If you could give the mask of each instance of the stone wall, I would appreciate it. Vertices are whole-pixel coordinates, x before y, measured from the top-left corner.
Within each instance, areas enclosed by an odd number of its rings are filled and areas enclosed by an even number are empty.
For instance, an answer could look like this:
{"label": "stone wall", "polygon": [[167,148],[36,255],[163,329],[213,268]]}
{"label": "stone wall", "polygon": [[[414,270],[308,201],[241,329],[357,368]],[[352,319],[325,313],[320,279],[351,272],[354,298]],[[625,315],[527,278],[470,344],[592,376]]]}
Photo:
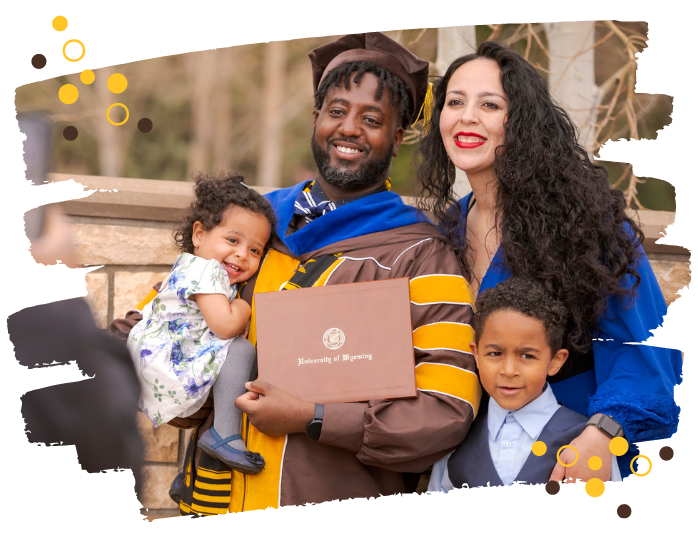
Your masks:
{"label": "stone wall", "polygon": [[[49,180],[58,181],[71,179],[98,191],[86,198],[62,204],[64,212],[69,216],[76,245],[78,264],[102,267],[86,275],[89,303],[99,327],[104,328],[115,318],[122,317],[149,292],[154,284],[165,278],[178,254],[172,242],[171,234],[173,226],[183,215],[192,198],[192,183],[52,174]],[[168,490],[182,460],[188,433],[169,426],[154,429],[145,416],[138,413],[138,424],[145,443],[145,455],[143,504],[145,514],[152,518],[178,515],[177,505],[169,499]],[[678,297],[678,291],[690,282],[689,252],[683,248],[657,244],[667,225],[673,222],[675,213],[640,211],[636,214],[646,235],[645,248],[668,305]],[[270,189],[257,189],[264,194]]]}

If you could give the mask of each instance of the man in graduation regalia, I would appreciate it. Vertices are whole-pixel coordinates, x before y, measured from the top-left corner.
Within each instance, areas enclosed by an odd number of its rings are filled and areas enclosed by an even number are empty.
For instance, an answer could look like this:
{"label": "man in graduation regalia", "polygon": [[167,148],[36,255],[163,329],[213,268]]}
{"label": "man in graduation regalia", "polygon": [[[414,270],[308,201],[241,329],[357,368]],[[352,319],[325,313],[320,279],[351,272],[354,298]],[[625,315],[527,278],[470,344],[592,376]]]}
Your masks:
{"label": "man in graduation regalia", "polygon": [[[463,440],[478,409],[481,393],[470,348],[472,306],[456,257],[436,228],[390,189],[389,175],[393,156],[397,156],[405,128],[417,118],[427,90],[428,64],[381,33],[349,35],[310,52],[316,107],[311,147],[318,169],[316,179],[268,194],[277,216],[277,240],[241,297],[251,303],[253,293],[405,277],[410,277],[411,312],[418,393],[417,398],[317,405],[304,401],[283,389],[258,380],[248,383],[248,393],[238,398],[235,405],[247,414],[242,431],[248,449],[260,453],[266,461],[265,469],[258,475],[244,475],[196,450],[192,440],[184,465],[184,496],[180,504],[181,514],[212,514],[359,497],[375,497],[414,490],[414,474],[423,472]],[[256,344],[255,315],[253,310],[248,340]],[[202,433],[211,423],[211,416],[197,432]]]}

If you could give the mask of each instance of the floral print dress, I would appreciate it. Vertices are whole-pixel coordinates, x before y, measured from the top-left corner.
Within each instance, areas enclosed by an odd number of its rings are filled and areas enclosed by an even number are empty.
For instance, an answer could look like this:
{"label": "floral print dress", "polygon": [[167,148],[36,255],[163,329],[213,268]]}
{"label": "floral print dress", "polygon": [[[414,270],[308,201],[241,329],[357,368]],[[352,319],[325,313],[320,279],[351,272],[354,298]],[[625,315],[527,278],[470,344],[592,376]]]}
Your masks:
{"label": "floral print dress", "polygon": [[188,298],[193,294],[224,294],[231,302],[237,294],[237,285],[231,285],[227,273],[218,261],[200,258],[188,253],[183,253],[177,259],[167,282],[153,300],[143,311],[143,318],[131,331],[127,343],[141,379],[142,393],[140,408],[157,428],[175,417],[187,416],[197,411],[206,399],[225,359],[229,345],[234,339],[221,339],[209,330],[196,302]]}

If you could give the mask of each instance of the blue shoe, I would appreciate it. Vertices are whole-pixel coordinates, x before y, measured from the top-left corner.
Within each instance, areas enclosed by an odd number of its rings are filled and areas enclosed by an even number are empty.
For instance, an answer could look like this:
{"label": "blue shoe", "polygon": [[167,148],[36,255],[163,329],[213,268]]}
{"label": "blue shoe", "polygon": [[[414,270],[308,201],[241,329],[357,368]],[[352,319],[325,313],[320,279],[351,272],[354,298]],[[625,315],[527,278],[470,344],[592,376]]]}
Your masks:
{"label": "blue shoe", "polygon": [[170,487],[169,491],[169,495],[172,500],[179,505],[184,498],[185,489],[184,480],[184,475],[180,471],[173,481]]}
{"label": "blue shoe", "polygon": [[197,444],[201,448],[209,455],[223,462],[234,470],[247,474],[258,474],[264,468],[265,462],[263,458],[260,454],[248,451],[239,451],[227,445],[227,443],[236,440],[243,440],[240,434],[235,435],[222,439],[212,426],[211,428],[202,434]]}

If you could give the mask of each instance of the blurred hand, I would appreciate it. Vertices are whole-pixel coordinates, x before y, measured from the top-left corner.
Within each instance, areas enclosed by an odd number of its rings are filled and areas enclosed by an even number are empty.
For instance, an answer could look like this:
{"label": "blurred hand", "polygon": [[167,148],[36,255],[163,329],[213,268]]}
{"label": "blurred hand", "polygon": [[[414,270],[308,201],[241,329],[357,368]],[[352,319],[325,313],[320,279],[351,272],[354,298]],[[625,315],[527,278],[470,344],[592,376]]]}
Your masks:
{"label": "blurred hand", "polygon": [[60,261],[68,267],[73,268],[77,267],[74,247],[72,241],[69,225],[60,211],[54,206],[47,206],[45,210],[45,224],[43,233],[40,238],[33,241],[30,250],[31,255],[37,263],[48,265],[54,265]]}

